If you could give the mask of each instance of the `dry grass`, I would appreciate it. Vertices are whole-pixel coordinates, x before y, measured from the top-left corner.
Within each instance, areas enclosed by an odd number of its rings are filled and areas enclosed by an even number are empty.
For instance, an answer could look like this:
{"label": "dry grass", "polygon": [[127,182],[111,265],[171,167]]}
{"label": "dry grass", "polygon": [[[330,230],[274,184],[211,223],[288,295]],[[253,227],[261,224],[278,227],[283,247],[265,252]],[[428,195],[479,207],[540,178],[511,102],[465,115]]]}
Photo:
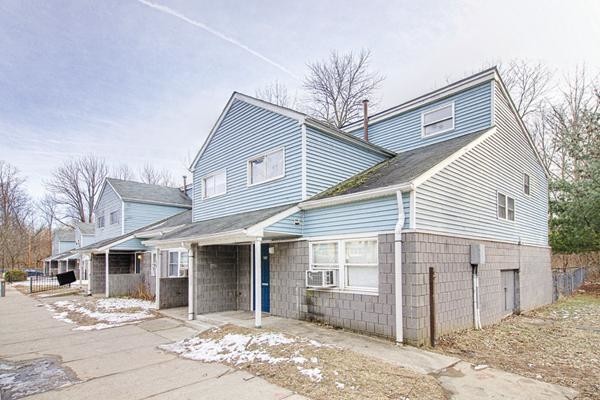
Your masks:
{"label": "dry grass", "polygon": [[[271,364],[267,362],[228,363],[233,366],[260,376],[273,383],[287,388],[315,400],[324,399],[447,399],[446,394],[434,377],[420,374],[351,351],[332,346],[313,346],[306,339],[285,335],[283,336],[296,339],[294,343],[272,346],[248,343],[247,350],[267,351],[272,357],[283,357],[287,358],[298,356],[311,360],[301,366],[305,368],[319,368],[322,378],[319,382],[299,373],[299,365],[289,362]],[[227,326],[202,333],[200,338],[218,340],[228,334],[256,335],[266,331],[227,325]]]}
{"label": "dry grass", "polygon": [[149,301],[153,301],[155,300],[155,296],[151,293],[148,287],[143,283],[139,283],[131,295],[131,297],[143,300]]}
{"label": "dry grass", "polygon": [[470,330],[448,335],[439,340],[437,350],[445,352],[477,364],[486,364],[522,375],[547,382],[572,387],[580,392],[579,399],[600,399],[600,284],[584,286],[579,294],[559,300],[557,303],[519,316],[513,316],[496,325],[478,331]]}

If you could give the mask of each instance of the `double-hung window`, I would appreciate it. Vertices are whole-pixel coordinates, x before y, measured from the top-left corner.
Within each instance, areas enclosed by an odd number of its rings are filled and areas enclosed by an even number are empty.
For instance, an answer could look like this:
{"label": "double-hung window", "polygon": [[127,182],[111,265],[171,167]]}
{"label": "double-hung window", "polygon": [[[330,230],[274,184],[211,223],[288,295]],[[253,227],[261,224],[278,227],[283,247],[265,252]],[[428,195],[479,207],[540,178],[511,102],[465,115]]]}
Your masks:
{"label": "double-hung window", "polygon": [[120,211],[116,210],[112,212],[111,212],[109,216],[110,223],[111,225],[116,224],[120,222]]}
{"label": "double-hung window", "polygon": [[335,270],[335,284],[339,289],[351,291],[353,290],[377,292],[379,280],[378,264],[378,242],[376,238],[354,239],[312,242],[310,245],[310,270]]}
{"label": "double-hung window", "polygon": [[183,276],[183,271],[188,268],[188,254],[187,250],[169,250],[168,265],[168,277],[176,277]]}
{"label": "double-hung window", "polygon": [[98,216],[97,219],[97,227],[99,228],[103,228],[105,225],[105,218],[102,212],[102,215]]}
{"label": "double-hung window", "polygon": [[499,219],[503,219],[511,221],[515,221],[515,202],[514,198],[513,198],[501,193],[497,193],[497,216]]}
{"label": "double-hung window", "polygon": [[203,198],[208,198],[217,196],[225,194],[227,189],[226,176],[226,171],[220,171],[209,175],[203,178]]}
{"label": "double-hung window", "polygon": [[421,114],[422,126],[422,136],[426,137],[450,131],[454,129],[454,103],[448,103],[431,110],[425,111]]}
{"label": "double-hung window", "polygon": [[527,173],[523,174],[523,190],[525,195],[530,195],[530,177]]}
{"label": "double-hung window", "polygon": [[252,158],[248,162],[248,185],[252,185],[270,181],[283,177],[285,174],[285,153],[283,147]]}

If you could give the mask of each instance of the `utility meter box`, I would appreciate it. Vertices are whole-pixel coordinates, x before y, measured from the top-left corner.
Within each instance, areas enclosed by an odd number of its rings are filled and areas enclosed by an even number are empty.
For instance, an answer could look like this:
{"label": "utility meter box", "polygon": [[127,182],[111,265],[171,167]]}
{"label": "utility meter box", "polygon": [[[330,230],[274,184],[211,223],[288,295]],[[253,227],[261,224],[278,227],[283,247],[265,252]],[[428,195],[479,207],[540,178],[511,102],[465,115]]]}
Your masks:
{"label": "utility meter box", "polygon": [[474,265],[480,265],[485,264],[485,246],[482,244],[475,244],[470,246],[470,256],[471,264]]}

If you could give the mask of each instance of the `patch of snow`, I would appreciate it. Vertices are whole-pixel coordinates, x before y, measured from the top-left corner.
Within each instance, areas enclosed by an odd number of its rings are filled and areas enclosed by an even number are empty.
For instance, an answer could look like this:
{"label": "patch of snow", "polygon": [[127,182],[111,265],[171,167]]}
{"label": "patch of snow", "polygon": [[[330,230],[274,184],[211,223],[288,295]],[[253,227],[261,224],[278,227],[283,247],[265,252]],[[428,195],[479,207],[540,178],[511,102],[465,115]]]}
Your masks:
{"label": "patch of snow", "polygon": [[308,360],[304,357],[300,356],[295,356],[290,358],[290,361],[296,364],[303,364]]}
{"label": "patch of snow", "polygon": [[338,389],[340,389],[340,390],[345,388],[345,384],[336,381],[335,384]]}
{"label": "patch of snow", "polygon": [[101,309],[108,311],[127,309],[138,308],[144,310],[149,310],[157,308],[154,302],[137,299],[123,298],[105,298],[103,299],[99,299],[96,303],[96,308]]}
{"label": "patch of snow", "polygon": [[484,369],[488,368],[488,365],[484,364],[478,364],[480,365],[476,365],[472,368],[476,371],[484,370]]}
{"label": "patch of snow", "polygon": [[311,357],[310,361],[313,363],[317,364],[318,362],[318,358],[314,357]]}
{"label": "patch of snow", "polygon": [[269,333],[265,333],[253,338],[252,341],[253,344],[266,344],[270,346],[282,345],[289,344],[296,342],[296,340],[291,338],[286,337],[282,334]]}
{"label": "patch of snow", "polygon": [[309,340],[309,344],[315,347],[322,347],[323,345],[323,344],[315,340]]}
{"label": "patch of snow", "polygon": [[308,369],[304,369],[300,367],[297,367],[300,373],[300,374],[304,375],[308,377],[313,381],[318,382],[320,382],[323,378],[321,371],[319,368]]}

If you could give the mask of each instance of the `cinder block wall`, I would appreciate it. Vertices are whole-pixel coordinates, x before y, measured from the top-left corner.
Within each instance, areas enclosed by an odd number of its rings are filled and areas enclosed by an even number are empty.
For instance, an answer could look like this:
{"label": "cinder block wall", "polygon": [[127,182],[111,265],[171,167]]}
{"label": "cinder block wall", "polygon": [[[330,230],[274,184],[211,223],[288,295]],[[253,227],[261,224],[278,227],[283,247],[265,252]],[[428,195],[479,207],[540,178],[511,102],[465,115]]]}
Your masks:
{"label": "cinder block wall", "polygon": [[135,292],[142,281],[140,274],[109,274],[109,296],[131,296]]}
{"label": "cinder block wall", "polygon": [[246,245],[242,246],[237,246],[237,270],[238,268],[237,277],[238,275],[237,284],[237,310],[251,310],[252,306],[251,302],[252,302],[251,280],[252,252],[250,245]]}
{"label": "cinder block wall", "polygon": [[146,252],[142,254],[140,273],[142,281],[151,294],[154,295],[156,294],[156,276],[152,276],[151,269],[151,252]]}
{"label": "cinder block wall", "polygon": [[328,290],[307,290],[305,283],[305,272],[309,266],[307,241],[273,243],[274,253],[270,257],[271,279],[271,314],[289,318],[323,321],[331,325],[366,333],[395,338],[394,299],[394,235],[379,235],[379,294],[364,294],[344,293]]}
{"label": "cinder block wall", "polygon": [[503,308],[504,294],[502,289],[501,270],[518,270],[518,294],[521,311],[527,310],[552,302],[552,281],[550,267],[550,249],[487,241],[483,241],[420,233],[404,233],[403,238],[403,289],[405,336],[407,342],[418,345],[429,343],[429,268],[433,266],[435,274],[434,296],[436,315],[436,336],[462,329],[473,327],[472,268],[470,264],[470,244],[485,244],[486,264],[479,268],[481,319],[483,325],[493,324],[501,320],[505,315]]}
{"label": "cinder block wall", "polygon": [[[236,246],[219,245],[217,246],[201,246],[197,248],[194,259],[195,267],[196,295],[196,311],[198,314],[233,310],[238,310],[238,302],[241,303],[247,300],[240,300],[243,296],[238,295],[240,284],[238,278],[240,271],[238,264],[240,246]],[[249,298],[249,294],[245,294],[245,299]],[[249,272],[249,267],[245,267]],[[163,295],[161,290],[161,299]]]}
{"label": "cinder block wall", "polygon": [[[92,294],[105,294],[106,277],[105,270],[105,258],[104,254],[96,254],[92,256],[92,266],[91,279],[92,277],[91,290]],[[134,272],[133,259],[133,254],[109,254],[109,274],[126,274]]]}
{"label": "cinder block wall", "polygon": [[162,309],[186,306],[188,305],[188,277],[169,277],[167,278],[160,278],[160,295],[158,308]]}

